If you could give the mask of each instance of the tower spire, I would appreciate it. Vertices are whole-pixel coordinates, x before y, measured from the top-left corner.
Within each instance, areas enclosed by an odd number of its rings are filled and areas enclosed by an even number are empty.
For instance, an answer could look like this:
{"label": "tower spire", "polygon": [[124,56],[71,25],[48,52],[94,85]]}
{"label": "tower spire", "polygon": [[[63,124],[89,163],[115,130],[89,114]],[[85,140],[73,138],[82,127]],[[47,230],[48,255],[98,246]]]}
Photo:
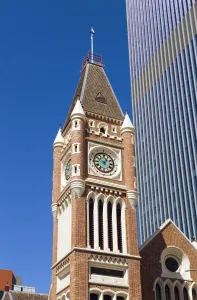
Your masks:
{"label": "tower spire", "polygon": [[94,36],[95,32],[92,26],[91,28],[91,32],[90,30],[91,38],[91,61],[93,64],[94,58],[93,60],[94,54]]}

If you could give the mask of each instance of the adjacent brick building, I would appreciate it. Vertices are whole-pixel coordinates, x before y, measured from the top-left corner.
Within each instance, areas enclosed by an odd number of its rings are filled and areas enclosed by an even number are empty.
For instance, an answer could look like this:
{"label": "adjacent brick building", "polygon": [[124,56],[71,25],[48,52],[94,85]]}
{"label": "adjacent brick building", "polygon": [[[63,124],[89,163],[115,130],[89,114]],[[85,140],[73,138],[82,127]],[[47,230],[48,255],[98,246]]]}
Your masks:
{"label": "adjacent brick building", "polygon": [[164,299],[181,300],[197,300],[197,243],[189,241],[187,238],[169,218],[142,246],[140,247],[141,265],[142,294],[143,300],[160,300]]}

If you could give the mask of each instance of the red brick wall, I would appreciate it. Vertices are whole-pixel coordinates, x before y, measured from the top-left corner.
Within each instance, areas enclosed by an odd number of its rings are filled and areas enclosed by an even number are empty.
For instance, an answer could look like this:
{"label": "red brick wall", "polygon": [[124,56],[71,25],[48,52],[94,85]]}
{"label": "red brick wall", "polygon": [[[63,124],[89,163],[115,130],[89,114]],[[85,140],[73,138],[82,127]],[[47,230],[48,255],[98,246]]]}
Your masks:
{"label": "red brick wall", "polygon": [[[142,258],[141,263],[142,292],[143,299],[154,300],[153,284],[157,278],[161,276],[162,270],[160,260],[161,254],[164,249],[168,246],[174,246],[180,248],[187,255],[189,259],[191,264],[190,268],[197,268],[197,252],[191,244],[177,228],[174,224],[171,223],[165,228],[151,241],[139,252]],[[197,272],[193,272],[192,277],[193,281],[197,282]]]}
{"label": "red brick wall", "polygon": [[1,291],[5,290],[5,286],[8,282],[8,284],[11,290],[12,288],[13,272],[10,270],[6,270],[0,269],[0,290],[3,290]]}

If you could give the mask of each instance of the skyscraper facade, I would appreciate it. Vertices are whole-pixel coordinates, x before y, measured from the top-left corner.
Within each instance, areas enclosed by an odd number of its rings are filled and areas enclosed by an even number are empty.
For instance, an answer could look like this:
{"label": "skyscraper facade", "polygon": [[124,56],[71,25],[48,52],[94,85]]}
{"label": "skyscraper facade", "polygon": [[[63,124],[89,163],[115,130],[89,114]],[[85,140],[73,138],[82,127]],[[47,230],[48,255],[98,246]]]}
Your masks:
{"label": "skyscraper facade", "polygon": [[144,0],[140,1],[134,0],[126,0],[127,8],[127,18],[130,64],[134,123],[136,127],[136,142],[139,200],[140,238],[142,244],[167,218],[171,218],[177,225],[190,239],[197,234],[197,0]]}

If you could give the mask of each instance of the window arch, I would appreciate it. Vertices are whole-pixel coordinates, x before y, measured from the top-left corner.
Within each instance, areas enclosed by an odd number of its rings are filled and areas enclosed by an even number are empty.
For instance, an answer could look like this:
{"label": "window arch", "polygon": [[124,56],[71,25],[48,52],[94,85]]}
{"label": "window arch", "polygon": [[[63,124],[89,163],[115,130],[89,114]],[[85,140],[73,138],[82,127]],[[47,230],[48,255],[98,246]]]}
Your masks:
{"label": "window arch", "polygon": [[89,201],[89,244],[91,248],[94,248],[94,202],[92,198]]}
{"label": "window arch", "polygon": [[188,291],[186,287],[184,287],[183,292],[183,294],[184,300],[189,300]]}
{"label": "window arch", "polygon": [[192,300],[197,300],[197,292],[193,287],[192,292]]}
{"label": "window arch", "polygon": [[103,201],[101,200],[100,199],[98,205],[99,221],[99,245],[100,249],[104,250],[102,249],[104,249],[103,232]]}
{"label": "window arch", "polygon": [[107,206],[108,222],[108,246],[111,252],[112,250],[113,252],[113,230],[112,215],[112,205],[111,201],[109,201]]}
{"label": "window arch", "polygon": [[171,300],[171,294],[170,289],[168,285],[166,285],[165,288],[165,296],[166,300]]}
{"label": "window arch", "polygon": [[180,295],[179,290],[177,286],[175,286],[174,290],[175,300],[180,300]]}
{"label": "window arch", "polygon": [[108,132],[108,125],[105,123],[100,123],[98,124],[99,132],[106,136]]}
{"label": "window arch", "polygon": [[118,245],[118,249],[121,253],[122,251],[122,229],[121,214],[121,207],[120,203],[118,203],[116,208],[117,220],[117,229]]}
{"label": "window arch", "polygon": [[162,300],[162,298],[161,287],[159,283],[156,284],[156,290],[155,288],[156,294],[156,300]]}

